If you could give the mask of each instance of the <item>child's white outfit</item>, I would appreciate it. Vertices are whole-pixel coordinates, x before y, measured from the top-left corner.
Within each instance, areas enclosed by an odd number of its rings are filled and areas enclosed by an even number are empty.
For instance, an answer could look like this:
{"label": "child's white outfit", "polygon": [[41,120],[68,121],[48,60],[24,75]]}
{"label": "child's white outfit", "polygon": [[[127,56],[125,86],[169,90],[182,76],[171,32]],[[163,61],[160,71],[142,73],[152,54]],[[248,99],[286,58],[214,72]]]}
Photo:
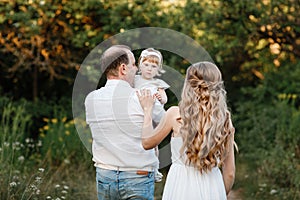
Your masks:
{"label": "child's white outfit", "polygon": [[[158,93],[157,92],[159,88],[166,89],[170,87],[166,82],[160,79],[156,79],[154,78],[151,80],[147,80],[141,77],[143,76],[140,75],[136,75],[134,85],[135,83],[135,88],[140,89],[148,89],[150,90],[152,95],[156,93]],[[158,125],[159,122],[164,115],[165,114],[164,105],[165,104],[161,104],[156,98],[153,108],[153,116],[157,116],[152,118],[155,126]]]}
{"label": "child's white outfit", "polygon": [[[140,90],[141,89],[147,89],[151,91],[151,95],[152,95],[158,92],[158,89],[168,89],[170,86],[164,81],[160,79],[156,79],[154,78],[151,80],[147,80],[143,78],[142,77],[141,75],[137,75],[136,74],[134,83],[135,85],[134,87]],[[154,127],[156,127],[166,112],[164,108],[164,104],[160,103],[161,102],[157,99],[156,98],[153,108],[153,112],[152,116],[156,116],[152,118]],[[162,179],[163,175],[156,169],[155,172],[155,181],[158,182],[162,181]]]}

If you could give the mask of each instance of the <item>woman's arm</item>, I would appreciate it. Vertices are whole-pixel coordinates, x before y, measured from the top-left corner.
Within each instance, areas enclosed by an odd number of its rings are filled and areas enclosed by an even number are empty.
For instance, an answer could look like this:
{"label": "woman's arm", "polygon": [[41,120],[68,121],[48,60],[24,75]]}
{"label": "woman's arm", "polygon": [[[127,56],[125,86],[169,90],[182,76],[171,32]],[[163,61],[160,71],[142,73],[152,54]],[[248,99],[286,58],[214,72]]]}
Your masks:
{"label": "woman's arm", "polygon": [[161,120],[157,127],[153,130],[152,121],[152,110],[155,99],[155,97],[151,95],[149,90],[142,90],[140,95],[137,91],[137,95],[144,111],[144,121],[142,131],[142,142],[143,148],[147,150],[153,148],[159,144],[170,132],[172,129],[171,121],[173,109],[169,109]]}
{"label": "woman's arm", "polygon": [[222,171],[223,179],[225,187],[226,193],[228,195],[233,185],[235,178],[235,165],[234,146],[234,130],[233,132],[230,136],[230,139],[228,143],[227,150],[227,155],[225,159],[222,167]]}
{"label": "woman's arm", "polygon": [[164,138],[171,132],[172,128],[170,121],[171,121],[170,117],[171,114],[168,109],[165,115],[161,120],[157,127],[153,130],[153,127],[151,131],[150,130],[147,126],[147,124],[149,121],[148,122],[144,121],[144,124],[142,132],[142,144],[145,150],[146,149],[147,150],[153,148],[161,143]]}

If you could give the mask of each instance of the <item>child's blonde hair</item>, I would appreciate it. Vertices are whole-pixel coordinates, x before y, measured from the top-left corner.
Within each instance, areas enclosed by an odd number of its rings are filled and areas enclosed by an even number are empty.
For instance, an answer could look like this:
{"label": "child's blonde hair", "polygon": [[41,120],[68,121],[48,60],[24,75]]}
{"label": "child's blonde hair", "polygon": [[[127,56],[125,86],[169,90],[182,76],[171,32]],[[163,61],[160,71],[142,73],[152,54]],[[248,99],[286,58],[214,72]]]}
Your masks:
{"label": "child's blonde hair", "polygon": [[146,61],[148,61],[154,63],[158,65],[158,74],[156,75],[160,76],[161,74],[159,73],[163,73],[166,71],[162,69],[163,62],[163,58],[161,53],[153,48],[148,48],[144,50],[143,50],[138,60],[138,66],[140,69],[141,64]]}

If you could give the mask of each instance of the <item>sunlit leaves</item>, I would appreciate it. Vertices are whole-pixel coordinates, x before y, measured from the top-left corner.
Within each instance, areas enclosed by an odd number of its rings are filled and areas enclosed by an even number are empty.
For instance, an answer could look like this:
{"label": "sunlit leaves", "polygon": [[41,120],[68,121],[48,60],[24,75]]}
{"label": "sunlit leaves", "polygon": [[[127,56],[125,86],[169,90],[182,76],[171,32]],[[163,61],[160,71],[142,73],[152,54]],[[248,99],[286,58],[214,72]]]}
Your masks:
{"label": "sunlit leaves", "polygon": [[[123,1],[91,0],[87,1],[47,0],[16,0],[12,1],[1,1],[0,14],[0,50],[4,57],[9,56],[9,60],[2,61],[1,65],[17,82],[21,80],[24,72],[33,76],[33,69],[37,68],[39,74],[52,80],[65,78],[71,81],[70,71],[77,68],[89,51],[101,42],[116,34],[135,28],[148,26],[169,28],[184,33],[197,41],[210,53],[213,58],[222,68],[227,77],[235,77],[231,80],[240,80],[235,84],[244,85],[250,84],[256,79],[261,79],[256,75],[265,73],[273,68],[280,67],[285,59],[295,62],[300,57],[299,22],[300,17],[298,11],[300,7],[296,0],[262,0],[245,1],[233,0],[228,1],[214,0],[159,1],[155,0],[145,1],[135,0]],[[187,65],[166,55],[172,64],[178,66],[185,66]]]}

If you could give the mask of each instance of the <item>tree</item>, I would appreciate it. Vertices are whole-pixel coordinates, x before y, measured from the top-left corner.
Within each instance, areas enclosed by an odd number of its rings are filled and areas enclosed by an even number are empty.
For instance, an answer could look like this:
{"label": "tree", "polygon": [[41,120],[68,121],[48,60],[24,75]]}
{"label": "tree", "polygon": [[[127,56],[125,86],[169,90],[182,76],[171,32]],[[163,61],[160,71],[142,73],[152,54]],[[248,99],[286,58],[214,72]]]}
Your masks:
{"label": "tree", "polygon": [[[299,26],[300,24],[298,11],[300,6],[299,2],[294,0],[282,1],[273,1],[269,0],[261,1],[216,0],[212,1],[192,1],[187,1],[185,12],[181,12],[185,15],[185,21],[192,22],[193,37],[197,39],[211,54],[222,70],[226,81],[228,84],[228,89],[234,93],[239,94],[239,88],[244,86],[257,85],[260,81],[264,79],[264,74],[276,70],[280,70],[280,65],[288,63],[282,61],[288,61],[295,64],[299,58],[300,42],[299,38],[300,34]],[[231,96],[232,101],[237,101],[240,96]]]}
{"label": "tree", "polygon": [[[57,3],[53,6],[51,1],[28,1],[14,0],[16,1],[2,2],[1,9],[1,21],[0,25],[1,29],[0,40],[2,57],[6,57],[10,59],[1,61],[1,66],[4,67],[6,74],[13,82],[17,87],[25,83],[24,78],[32,80],[32,97],[35,101],[39,96],[38,89],[42,79],[54,80],[55,79],[63,79],[68,82],[72,82],[68,72],[79,67],[78,61],[74,55],[74,49],[70,48],[72,45],[71,40],[73,33],[71,28],[66,22],[66,14],[63,9],[63,3]],[[21,88],[12,88],[16,90]]]}

